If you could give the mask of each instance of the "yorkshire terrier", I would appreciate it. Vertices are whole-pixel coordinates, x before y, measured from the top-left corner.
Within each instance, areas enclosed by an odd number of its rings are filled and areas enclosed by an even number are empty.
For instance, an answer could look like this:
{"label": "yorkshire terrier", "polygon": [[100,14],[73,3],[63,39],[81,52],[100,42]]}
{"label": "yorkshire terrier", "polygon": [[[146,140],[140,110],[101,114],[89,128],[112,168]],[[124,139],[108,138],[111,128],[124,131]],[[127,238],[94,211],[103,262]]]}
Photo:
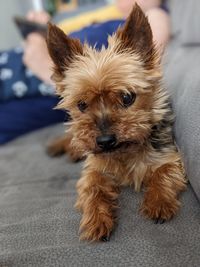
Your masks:
{"label": "yorkshire terrier", "polygon": [[153,42],[152,33],[148,20],[138,5],[135,5],[131,13],[123,27],[118,29],[116,33],[108,38],[108,48],[104,47],[99,51],[86,44],[82,45],[79,40],[70,38],[62,31],[54,25],[49,24],[47,43],[49,53],[54,63],[54,73],[52,78],[56,85],[58,95],[62,98],[57,107],[66,110],[70,110],[71,120],[65,137],[55,142],[48,149],[53,154],[68,152],[74,160],[87,155],[82,175],[77,184],[78,196],[76,206],[82,213],[80,228],[81,239],[96,241],[100,240],[108,241],[116,220],[117,200],[122,186],[133,186],[135,190],[139,191],[142,185],[145,189],[143,202],[140,209],[141,213],[148,218],[153,219],[157,223],[162,223],[172,218],[177,212],[180,206],[178,198],[179,193],[185,189],[186,183],[183,165],[180,154],[173,139],[172,127],[174,118],[170,105],[169,96],[162,86],[162,75],[159,54]]}

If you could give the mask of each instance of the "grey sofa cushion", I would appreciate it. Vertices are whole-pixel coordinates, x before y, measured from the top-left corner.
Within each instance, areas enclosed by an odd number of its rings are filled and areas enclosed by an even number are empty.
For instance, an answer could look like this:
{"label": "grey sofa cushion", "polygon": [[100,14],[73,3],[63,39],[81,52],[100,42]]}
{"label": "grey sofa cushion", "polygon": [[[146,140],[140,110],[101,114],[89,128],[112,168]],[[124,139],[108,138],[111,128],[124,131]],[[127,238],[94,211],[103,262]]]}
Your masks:
{"label": "grey sofa cushion", "polygon": [[174,110],[176,115],[175,132],[176,140],[181,150],[184,159],[188,177],[199,199],[200,199],[200,71],[200,46],[189,47],[180,46],[176,40],[170,44],[166,58],[168,61],[165,65],[165,81],[170,92],[171,93]]}
{"label": "grey sofa cushion", "polygon": [[[189,0],[191,1],[187,1],[185,8],[187,11],[182,14],[182,33],[181,37],[183,45],[184,44],[200,44],[200,1],[198,0]],[[188,11],[189,9],[189,13]]]}
{"label": "grey sofa cushion", "polygon": [[182,44],[186,45],[191,44],[200,44],[200,1],[198,0],[169,0],[170,9],[172,25],[173,35],[179,35]]}
{"label": "grey sofa cushion", "polygon": [[200,260],[200,213],[199,204],[190,186],[181,197],[183,206],[178,215],[171,221],[162,225],[157,225],[139,215],[138,210],[143,193],[135,194],[131,188],[124,189],[120,197],[119,221],[110,241],[106,243],[97,243],[79,242],[78,231],[80,215],[73,207],[76,199],[75,185],[80,173],[81,164],[70,164],[66,157],[51,159],[46,155],[44,146],[48,138],[55,136],[63,131],[63,127],[56,126],[42,130],[22,138],[0,149],[0,266],[15,267],[76,267],[81,266],[94,267],[103,266],[140,267],[172,267],[187,266],[198,267]]}
{"label": "grey sofa cushion", "polygon": [[[180,20],[182,15],[184,11],[184,5],[181,3],[180,5],[180,0],[168,0],[167,3],[169,7],[170,13],[171,24],[172,34],[173,36],[179,34],[180,34],[181,30],[181,25]],[[186,0],[182,0],[184,1]]]}

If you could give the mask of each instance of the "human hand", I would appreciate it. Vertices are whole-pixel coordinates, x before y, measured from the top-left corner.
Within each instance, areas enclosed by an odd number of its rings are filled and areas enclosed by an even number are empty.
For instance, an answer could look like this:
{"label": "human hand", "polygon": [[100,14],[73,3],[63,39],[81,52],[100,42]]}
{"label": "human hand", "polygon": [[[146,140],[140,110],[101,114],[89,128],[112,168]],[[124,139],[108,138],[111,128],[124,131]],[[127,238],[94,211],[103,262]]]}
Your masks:
{"label": "human hand", "polygon": [[30,33],[24,43],[24,50],[23,61],[26,66],[40,79],[49,84],[52,84],[51,78],[50,78],[52,74],[52,69],[53,64],[48,53],[46,42],[45,40],[40,34],[36,33]]}

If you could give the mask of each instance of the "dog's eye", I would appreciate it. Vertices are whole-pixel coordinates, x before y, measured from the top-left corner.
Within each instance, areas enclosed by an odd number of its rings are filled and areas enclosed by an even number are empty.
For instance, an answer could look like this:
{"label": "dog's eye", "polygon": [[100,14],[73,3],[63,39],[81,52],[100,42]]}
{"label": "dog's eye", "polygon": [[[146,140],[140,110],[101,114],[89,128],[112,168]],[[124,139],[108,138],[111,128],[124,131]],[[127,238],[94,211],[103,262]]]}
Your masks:
{"label": "dog's eye", "polygon": [[132,105],[134,102],[136,98],[136,94],[132,92],[130,93],[121,93],[121,95],[122,103],[124,107],[128,107]]}
{"label": "dog's eye", "polygon": [[81,101],[79,101],[77,105],[80,111],[82,112],[86,111],[84,110],[89,106],[85,103],[87,102]]}

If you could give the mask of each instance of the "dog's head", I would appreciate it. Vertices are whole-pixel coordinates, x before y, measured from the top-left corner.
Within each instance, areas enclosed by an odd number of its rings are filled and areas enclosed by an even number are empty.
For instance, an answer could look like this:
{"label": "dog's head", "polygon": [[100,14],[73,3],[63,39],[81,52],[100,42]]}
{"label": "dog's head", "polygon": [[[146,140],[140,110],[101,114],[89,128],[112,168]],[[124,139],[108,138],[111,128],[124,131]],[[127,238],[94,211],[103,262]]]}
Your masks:
{"label": "dog's head", "polygon": [[58,107],[69,110],[72,118],[71,126],[73,137],[72,141],[74,145],[82,149],[86,153],[91,152],[96,153],[113,151],[117,149],[125,149],[128,144],[141,144],[145,142],[151,133],[152,126],[162,119],[162,111],[165,100],[165,96],[160,87],[160,80],[161,76],[158,56],[154,47],[151,29],[147,19],[138,5],[135,5],[131,13],[124,26],[116,32],[113,36],[109,37],[109,44],[107,49],[103,48],[99,52],[86,44],[82,46],[78,40],[69,38],[60,29],[53,25],[49,25],[47,43],[50,55],[54,63],[54,72],[53,79],[56,83],[58,96],[59,94],[62,99]]}

